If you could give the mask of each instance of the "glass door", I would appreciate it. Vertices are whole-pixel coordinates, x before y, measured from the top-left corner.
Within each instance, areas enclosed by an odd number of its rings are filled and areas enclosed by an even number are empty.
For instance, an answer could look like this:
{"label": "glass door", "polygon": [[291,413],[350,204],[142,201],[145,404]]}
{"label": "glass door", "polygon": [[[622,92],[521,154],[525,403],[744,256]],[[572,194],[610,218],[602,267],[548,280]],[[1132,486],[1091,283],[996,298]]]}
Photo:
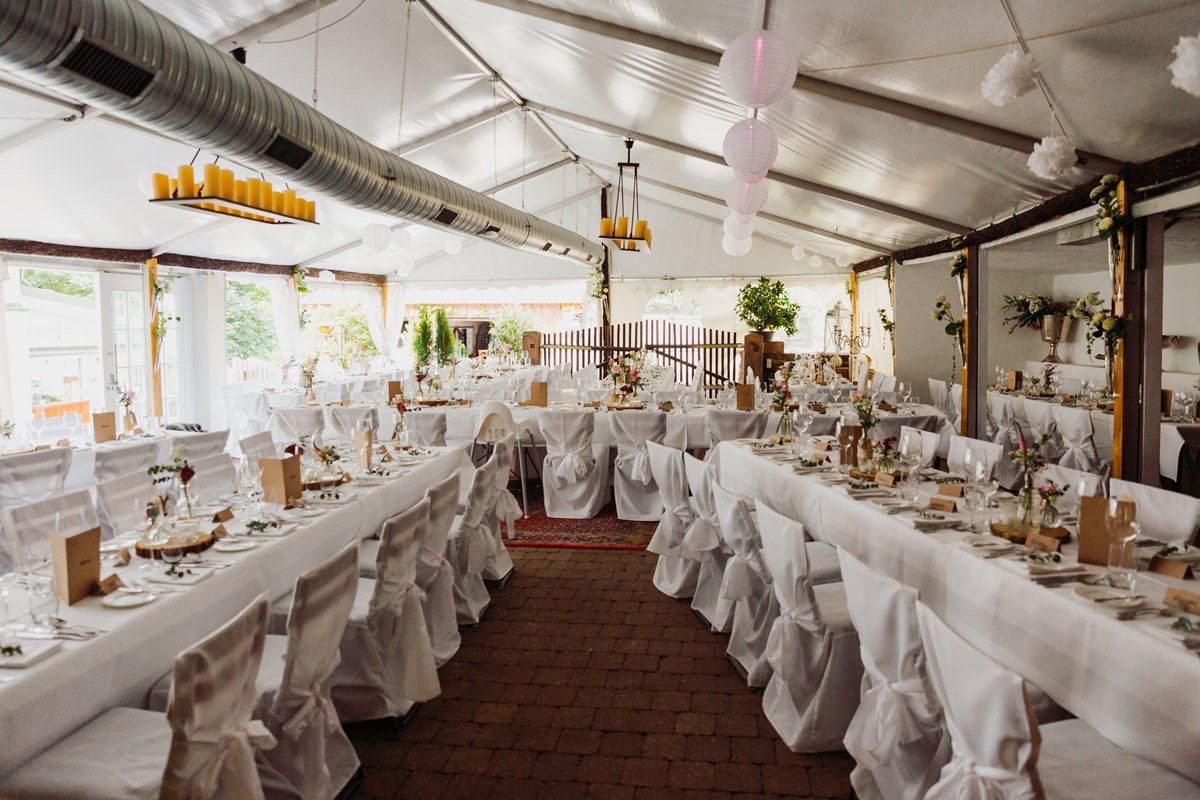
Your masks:
{"label": "glass door", "polygon": [[105,395],[107,409],[120,412],[117,387],[135,392],[133,408],[140,421],[147,420],[149,411],[148,398],[149,387],[148,336],[144,281],[140,275],[101,273],[100,280],[103,363],[107,389]]}

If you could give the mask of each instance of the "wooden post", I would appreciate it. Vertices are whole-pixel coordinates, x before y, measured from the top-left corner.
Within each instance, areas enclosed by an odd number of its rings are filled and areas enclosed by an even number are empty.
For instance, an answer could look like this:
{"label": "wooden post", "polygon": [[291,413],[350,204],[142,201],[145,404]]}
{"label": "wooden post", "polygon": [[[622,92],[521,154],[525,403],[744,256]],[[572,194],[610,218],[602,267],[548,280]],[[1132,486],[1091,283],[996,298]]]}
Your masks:
{"label": "wooden post", "polygon": [[[600,301],[601,311],[599,320],[602,330],[607,330],[612,324],[611,306],[612,302],[610,249],[607,245],[603,245],[604,256],[601,265],[601,271],[603,284],[610,289],[606,297]],[[608,202],[609,198],[609,190],[606,186],[600,193],[601,218],[607,218],[609,214]],[[603,345],[611,347],[611,338],[606,338]]]}
{"label": "wooden post", "polygon": [[[1131,347],[1139,347],[1144,321],[1136,320],[1127,325],[1125,338],[1117,344],[1114,360],[1114,416],[1112,477],[1121,478],[1127,475],[1136,479],[1139,455],[1136,443],[1126,447],[1126,433],[1136,437],[1139,429],[1136,418],[1141,399],[1140,377],[1137,369],[1126,370],[1126,352]],[[1130,248],[1131,238],[1127,229],[1117,233],[1118,249],[1114,266],[1112,293],[1112,306],[1115,316],[1126,315],[1127,285],[1130,281]],[[1126,181],[1120,180],[1116,188],[1117,198],[1121,215],[1128,213],[1127,190]],[[1127,402],[1127,376],[1133,383],[1132,403]]]}
{"label": "wooden post", "polygon": [[[1160,457],[1161,415],[1158,403],[1150,400],[1162,396],[1162,350],[1164,283],[1164,249],[1165,217],[1160,212],[1135,221],[1131,238],[1130,256],[1125,273],[1124,297],[1126,310],[1132,312],[1133,318],[1126,323],[1126,337],[1120,347],[1121,367],[1117,409],[1114,414],[1114,474],[1154,486],[1160,486]],[[1122,430],[1122,439],[1116,439],[1116,430]],[[1117,452],[1122,453],[1118,468]],[[1121,442],[1121,451],[1116,450],[1117,442]],[[1174,481],[1177,475],[1167,475]]]}
{"label": "wooden post", "polygon": [[525,331],[523,334],[522,346],[523,352],[528,356],[530,365],[541,365],[542,361],[542,333],[537,331]]}
{"label": "wooden post", "polygon": [[745,383],[748,370],[753,369],[754,373],[760,380],[763,375],[764,359],[764,341],[761,334],[749,333],[744,336],[743,349],[742,368],[741,373],[737,378],[738,382]]}
{"label": "wooden post", "polygon": [[156,258],[149,258],[146,263],[149,345],[150,369],[150,408],[152,417],[161,417],[163,413],[162,374],[160,359],[160,349],[162,344],[159,339],[158,328],[161,311],[156,288],[158,280],[158,262]]}
{"label": "wooden post", "polygon": [[854,339],[857,335],[858,327],[858,280],[857,273],[852,272],[847,282],[850,296],[850,315],[849,334],[850,338],[848,371],[851,380],[857,383],[858,367],[855,354]]}
{"label": "wooden post", "polygon": [[964,279],[964,304],[963,311],[964,333],[964,347],[961,385],[962,395],[962,413],[960,421],[960,431],[962,435],[982,438],[985,433],[982,422],[987,416],[979,411],[986,403],[986,393],[981,394],[974,378],[981,374],[979,367],[983,355],[980,346],[984,338],[979,333],[984,321],[980,306],[981,283],[979,249],[977,245],[970,245],[964,249],[967,257],[967,269]]}

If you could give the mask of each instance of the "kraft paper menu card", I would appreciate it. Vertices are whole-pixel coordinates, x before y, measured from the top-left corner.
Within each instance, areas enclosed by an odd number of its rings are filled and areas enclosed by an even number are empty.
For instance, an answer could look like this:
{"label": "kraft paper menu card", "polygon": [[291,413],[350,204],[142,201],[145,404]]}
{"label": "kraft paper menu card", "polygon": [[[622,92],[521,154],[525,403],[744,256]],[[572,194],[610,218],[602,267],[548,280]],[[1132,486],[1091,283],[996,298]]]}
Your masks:
{"label": "kraft paper menu card", "polygon": [[[1081,497],[1078,527],[1078,562],[1099,566],[1107,566],[1108,561],[1110,538],[1105,522],[1108,499],[1100,497]],[[1122,500],[1120,503],[1134,505],[1133,501]]]}
{"label": "kraft paper menu card", "polygon": [[358,465],[361,470],[370,470],[373,465],[374,431],[370,429],[365,430],[356,430],[353,432],[354,438],[354,445],[357,455],[357,459]]}
{"label": "kraft paper menu card", "polygon": [[754,411],[754,402],[755,388],[753,384],[736,384],[736,410],[749,411]]}
{"label": "kraft paper menu card", "polygon": [[1023,384],[1023,372],[1015,370],[1009,370],[1006,376],[1006,388],[1011,391],[1021,390]]}
{"label": "kraft paper menu card", "polygon": [[88,530],[70,535],[62,535],[56,532],[49,534],[52,563],[56,595],[68,605],[72,605],[87,597],[97,589],[100,581],[100,528],[96,527]]}
{"label": "kraft paper menu card", "polygon": [[533,381],[530,385],[530,395],[528,405],[534,407],[548,407],[548,382],[544,381]]}
{"label": "kraft paper menu card", "polygon": [[389,380],[387,383],[387,398],[389,403],[393,403],[400,397],[404,396],[403,381]]}
{"label": "kraft paper menu card", "polygon": [[92,414],[94,441],[98,444],[116,440],[116,416],[115,412],[97,412]]}
{"label": "kraft paper menu card", "polygon": [[261,479],[265,502],[281,505],[286,505],[302,496],[302,490],[300,459],[297,454],[282,459],[261,457],[259,462],[262,473]]}

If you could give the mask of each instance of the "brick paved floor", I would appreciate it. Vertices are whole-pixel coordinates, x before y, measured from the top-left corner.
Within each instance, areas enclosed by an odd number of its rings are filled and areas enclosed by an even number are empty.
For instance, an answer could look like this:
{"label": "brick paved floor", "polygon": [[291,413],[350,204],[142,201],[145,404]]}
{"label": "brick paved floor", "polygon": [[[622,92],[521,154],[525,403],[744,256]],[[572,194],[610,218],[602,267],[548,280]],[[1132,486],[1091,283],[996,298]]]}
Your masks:
{"label": "brick paved floor", "polygon": [[463,645],[455,659],[440,670],[443,695],[424,706],[397,739],[379,724],[351,725],[350,733],[368,774],[359,797],[448,798],[654,798],[847,797],[852,762],[845,754],[799,755],[782,746],[761,710],[761,693],[751,693],[725,660],[726,637],[710,634],[686,604],[666,598],[650,584],[655,556],[639,551],[513,549],[517,572],[503,591],[493,591],[493,603],[479,627],[463,630]]}

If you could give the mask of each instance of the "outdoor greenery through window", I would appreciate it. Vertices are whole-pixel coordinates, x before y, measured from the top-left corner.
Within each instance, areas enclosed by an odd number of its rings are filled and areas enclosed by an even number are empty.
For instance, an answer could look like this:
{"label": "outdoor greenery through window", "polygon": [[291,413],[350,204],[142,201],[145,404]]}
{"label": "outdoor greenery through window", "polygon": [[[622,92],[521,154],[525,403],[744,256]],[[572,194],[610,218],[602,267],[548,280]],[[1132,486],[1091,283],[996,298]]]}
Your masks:
{"label": "outdoor greenery through window", "polygon": [[266,287],[261,284],[226,280],[226,357],[230,380],[237,381],[257,378],[262,379],[272,378],[279,373],[273,367],[278,357],[279,346],[276,333],[270,296]]}
{"label": "outdoor greenery through window", "polygon": [[641,318],[649,320],[665,320],[679,324],[700,327],[702,319],[702,312],[699,302],[691,295],[684,291],[672,288],[661,290],[647,301]]}

